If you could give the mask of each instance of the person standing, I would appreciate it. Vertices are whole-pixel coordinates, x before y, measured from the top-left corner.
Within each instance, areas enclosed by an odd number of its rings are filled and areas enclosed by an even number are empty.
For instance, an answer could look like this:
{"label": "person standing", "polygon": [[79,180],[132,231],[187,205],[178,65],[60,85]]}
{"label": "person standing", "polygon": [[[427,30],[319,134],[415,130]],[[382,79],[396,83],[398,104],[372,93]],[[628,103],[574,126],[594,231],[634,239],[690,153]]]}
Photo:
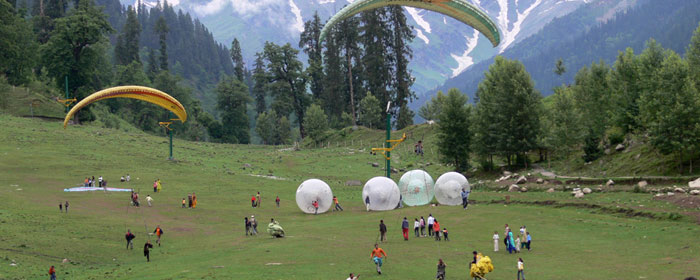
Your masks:
{"label": "person standing", "polygon": [[449,241],[448,232],[447,228],[443,228],[442,232],[443,236],[443,238],[445,241]]}
{"label": "person standing", "polygon": [[277,196],[275,201],[276,203],[277,208],[281,207],[280,206],[280,200],[279,196]]}
{"label": "person standing", "polygon": [[135,239],[135,235],[133,233],[132,234],[128,228],[126,235],[125,233],[125,238],[127,242],[126,246],[126,250],[127,249],[131,248],[133,251],[133,239]]}
{"label": "person standing", "polygon": [[49,270],[50,280],[56,280],[56,271],[54,266],[52,265]]}
{"label": "person standing", "polygon": [[64,205],[65,211],[65,213],[68,213],[69,207],[69,202],[67,201],[66,200]]}
{"label": "person standing", "polygon": [[438,221],[438,220],[435,219],[434,221],[433,228],[436,242],[441,240],[440,235],[440,225]]}
{"label": "person standing", "polygon": [[161,192],[162,188],[162,185],[160,179],[158,179],[156,180],[157,192]]}
{"label": "person standing", "polygon": [[188,194],[188,208],[192,208],[192,195],[190,194]]}
{"label": "person standing", "polygon": [[256,198],[254,194],[251,198],[251,203],[253,208],[257,207],[256,206]]}
{"label": "person standing", "polygon": [[528,250],[529,252],[531,248],[531,246],[530,248],[531,244],[531,237],[529,233],[530,232],[526,232],[526,239],[525,246]]}
{"label": "person standing", "polygon": [[103,177],[101,176],[100,175],[98,179],[99,187],[102,187],[103,181]]}
{"label": "person standing", "polygon": [[130,176],[128,173],[126,176],[126,182],[130,182]]}
{"label": "person standing", "polygon": [[333,196],[333,201],[335,205],[335,207],[334,211],[343,211],[343,209],[340,205],[336,196]]}
{"label": "person standing", "polygon": [[420,225],[420,223],[417,218],[414,221],[414,233],[416,238],[420,237],[419,231]]}
{"label": "person standing", "polygon": [[515,252],[518,253],[520,252],[522,243],[521,241],[521,237],[522,236],[518,235],[517,236],[515,239]]}
{"label": "person standing", "polygon": [[251,215],[250,221],[251,229],[252,230],[251,235],[257,235],[257,222],[254,216],[255,215]]}
{"label": "person standing", "polygon": [[86,177],[84,181],[84,187],[89,187],[89,178]]}
{"label": "person standing", "polygon": [[153,192],[156,193],[157,191],[157,180],[154,180],[153,187]]}
{"label": "person standing", "polygon": [[427,220],[428,224],[428,232],[429,236],[433,236],[433,227],[435,220],[435,218],[431,215],[433,214],[429,214],[429,216]]}
{"label": "person standing", "polygon": [[383,266],[383,258],[384,258],[388,257],[383,249],[378,247],[378,244],[374,243],[374,248],[370,255],[372,260],[373,260],[376,265],[376,267],[378,274],[382,274],[381,269],[382,264]]}
{"label": "person standing", "polygon": [[522,259],[523,258],[518,258],[517,268],[518,270],[517,275],[517,279],[520,280],[522,275],[522,280],[525,280],[524,269],[524,263]]}
{"label": "person standing", "polygon": [[423,237],[427,236],[425,234],[426,223],[425,220],[423,216],[421,216],[420,221],[420,232],[422,237]]}
{"label": "person standing", "polygon": [[154,231],[157,237],[157,241],[156,241],[159,247],[161,246],[161,241],[160,243],[161,237],[161,235],[164,233],[159,224],[156,229]]}
{"label": "person standing", "polygon": [[144,246],[144,255],[147,259],[147,262],[150,262],[150,249],[154,248],[153,247],[153,245],[148,241],[147,240]]}
{"label": "person standing", "polygon": [[314,209],[314,215],[316,215],[318,211],[319,206],[318,201],[314,200],[313,202],[312,200],[312,205]]}
{"label": "person standing", "polygon": [[402,222],[402,233],[405,241],[408,241],[409,233],[409,223],[406,217],[405,216]]}
{"label": "person standing", "polygon": [[441,258],[439,261],[437,265],[437,272],[436,279],[444,280],[446,276],[446,265]]}
{"label": "person standing", "polygon": [[[248,236],[250,232],[251,228],[251,224],[249,220],[248,221],[248,217],[244,217],[245,229],[245,235]],[[252,233],[251,234],[252,236]]]}
{"label": "person standing", "polygon": [[497,232],[498,231],[494,231],[493,239],[494,243],[494,252],[498,252],[499,250],[499,246],[500,238]]}
{"label": "person standing", "polygon": [[182,203],[181,207],[184,208],[186,208],[186,204],[187,202],[185,198],[182,198]]}
{"label": "person standing", "polygon": [[60,201],[59,203],[59,209],[62,214],[63,212],[63,205]]}
{"label": "person standing", "polygon": [[153,201],[152,197],[149,196],[151,195],[147,195],[147,198],[146,198],[148,206],[151,207],[152,205],[152,201]]}
{"label": "person standing", "polygon": [[195,193],[193,191],[192,195],[193,205],[192,203],[192,208],[196,208],[197,204],[197,198]]}
{"label": "person standing", "polygon": [[508,249],[510,255],[514,250],[515,252],[515,245],[512,231],[509,230],[508,233],[507,237],[508,243]]}
{"label": "person standing", "polygon": [[465,189],[463,189],[461,193],[463,209],[467,209],[468,207],[468,197],[470,192]]}
{"label": "person standing", "polygon": [[371,211],[370,210],[370,199],[368,195],[365,199],[366,209],[367,212]]}
{"label": "person standing", "polygon": [[380,242],[385,242],[386,240],[386,234],[387,230],[386,226],[383,221],[384,220],[380,220],[379,228],[380,234]]}
{"label": "person standing", "polygon": [[261,197],[260,192],[257,192],[256,197],[256,205],[259,209],[261,206]]}

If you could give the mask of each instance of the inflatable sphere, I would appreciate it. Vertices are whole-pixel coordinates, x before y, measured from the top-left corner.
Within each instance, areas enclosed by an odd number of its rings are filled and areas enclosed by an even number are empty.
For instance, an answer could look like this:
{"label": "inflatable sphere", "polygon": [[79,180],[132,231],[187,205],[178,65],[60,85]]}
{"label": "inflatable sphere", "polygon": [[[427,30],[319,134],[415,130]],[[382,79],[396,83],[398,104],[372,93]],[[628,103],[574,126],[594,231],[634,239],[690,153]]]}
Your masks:
{"label": "inflatable sphere", "polygon": [[369,205],[369,210],[380,211],[391,210],[397,208],[400,198],[400,193],[397,184],[392,180],[386,177],[378,177],[374,177],[365,183],[362,193],[363,204],[368,196],[370,201]]}
{"label": "inflatable sphere", "polygon": [[312,204],[314,201],[318,201],[319,206],[318,213],[324,213],[330,208],[333,202],[333,195],[331,189],[327,183],[318,179],[310,179],[303,182],[298,188],[296,192],[296,201],[299,208],[306,213],[314,214],[315,210]]}
{"label": "inflatable sphere", "polygon": [[434,196],[434,182],[431,176],[426,172],[422,170],[411,170],[403,175],[399,181],[398,187],[403,198],[404,203],[409,206],[415,206],[428,204]]}
{"label": "inflatable sphere", "polygon": [[461,193],[463,189],[470,191],[470,186],[466,177],[456,172],[449,172],[440,176],[435,183],[435,196],[438,202],[439,203],[445,205],[458,205],[462,204]]}

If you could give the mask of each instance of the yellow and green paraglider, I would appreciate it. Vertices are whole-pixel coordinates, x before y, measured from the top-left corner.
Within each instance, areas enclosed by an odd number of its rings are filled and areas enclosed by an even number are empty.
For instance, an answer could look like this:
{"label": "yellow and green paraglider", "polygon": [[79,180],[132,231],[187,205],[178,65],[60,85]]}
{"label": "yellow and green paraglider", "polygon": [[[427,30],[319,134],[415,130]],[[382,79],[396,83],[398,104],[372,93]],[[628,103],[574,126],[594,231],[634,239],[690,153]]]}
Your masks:
{"label": "yellow and green paraglider", "polygon": [[454,18],[472,27],[486,36],[490,41],[494,47],[500,45],[500,34],[496,24],[491,20],[487,14],[479,9],[478,7],[463,0],[357,0],[344,8],[331,18],[325,25],[320,34],[320,41],[322,42],[330,31],[331,27],[341,21],[361,12],[391,5],[408,6],[437,12]]}
{"label": "yellow and green paraglider", "polygon": [[159,90],[147,87],[139,86],[120,86],[116,87],[105,89],[92,94],[83,99],[72,108],[65,117],[64,122],[64,128],[66,127],[70,119],[82,108],[90,104],[101,100],[113,98],[130,98],[144,101],[155,104],[168,110],[175,114],[178,120],[184,123],[187,118],[186,110],[180,102],[171,96]]}

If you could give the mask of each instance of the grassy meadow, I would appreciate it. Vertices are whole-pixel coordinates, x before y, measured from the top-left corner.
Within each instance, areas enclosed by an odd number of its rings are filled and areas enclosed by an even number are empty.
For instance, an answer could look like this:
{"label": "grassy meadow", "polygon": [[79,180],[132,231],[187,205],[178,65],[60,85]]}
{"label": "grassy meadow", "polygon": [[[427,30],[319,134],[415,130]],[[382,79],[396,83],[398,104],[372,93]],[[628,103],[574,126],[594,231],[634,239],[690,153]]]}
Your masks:
{"label": "grassy meadow", "polygon": [[[48,267],[56,265],[58,279],[345,279],[350,272],[361,275],[361,279],[434,279],[438,257],[447,262],[447,279],[466,279],[472,250],[477,250],[492,258],[496,270],[486,276],[490,279],[515,279],[517,257],[523,258],[528,279],[682,279],[688,276],[700,277],[700,227],[692,217],[699,209],[682,209],[672,204],[652,199],[652,195],[623,192],[594,193],[583,198],[585,203],[614,207],[631,208],[655,213],[656,217],[630,217],[582,207],[554,207],[521,203],[499,204],[506,194],[490,188],[476,189],[470,197],[475,203],[466,211],[460,207],[434,206],[407,207],[387,212],[366,212],[361,198],[361,186],[344,186],[347,180],[367,180],[384,172],[370,165],[373,161],[382,164],[381,155],[371,156],[368,149],[381,143],[381,138],[361,135],[382,135],[364,130],[349,131],[343,140],[328,138],[329,148],[319,148],[309,143],[298,151],[285,147],[213,144],[175,140],[175,161],[167,160],[167,139],[142,133],[102,128],[95,125],[63,127],[57,122],[0,115],[0,249],[0,279],[47,279]],[[295,191],[302,180],[318,178],[328,182],[346,211],[312,215],[303,214],[294,202]],[[428,148],[425,159],[411,155],[412,143],[420,139],[435,139],[433,127],[412,127],[410,138],[394,155],[396,167],[409,169],[423,167],[435,178],[451,169],[436,163],[436,154]],[[411,237],[409,241],[402,241],[400,223],[404,216],[411,220],[431,213],[450,231],[450,242]],[[492,234],[496,229],[502,237],[506,222],[517,232],[519,225],[526,225],[533,238],[532,251],[511,255],[503,251],[493,252]],[[143,207],[129,207],[129,194],[97,192],[67,193],[62,189],[80,185],[86,176],[103,176],[111,187],[129,187],[140,191]],[[368,255],[378,236],[378,223],[381,218],[388,224],[388,242],[379,245],[388,253],[381,276],[377,275]],[[523,202],[549,200],[565,203],[574,201],[567,192],[510,193],[511,200]],[[143,243],[158,224],[164,229],[162,247],[155,247],[148,263],[142,253]],[[287,232],[287,238],[273,239],[265,231],[269,218],[277,219]],[[254,215],[259,222],[259,236],[244,236],[243,217]],[[180,199],[195,191],[199,202],[196,209],[180,209]],[[134,251],[126,250],[124,236],[128,228],[136,235]],[[262,196],[262,208],[250,208],[250,197],[259,190]],[[159,177],[163,183],[163,192],[152,194],[152,182]],[[70,201],[70,213],[59,213],[58,203]],[[683,213],[684,217],[676,220],[662,218],[669,212]],[[154,197],[154,207],[144,206],[147,193]],[[132,179],[130,183],[119,183],[119,177],[129,173]],[[275,195],[281,198],[281,208],[274,207]],[[392,176],[397,182],[401,172]],[[482,178],[469,178],[474,183]]]}

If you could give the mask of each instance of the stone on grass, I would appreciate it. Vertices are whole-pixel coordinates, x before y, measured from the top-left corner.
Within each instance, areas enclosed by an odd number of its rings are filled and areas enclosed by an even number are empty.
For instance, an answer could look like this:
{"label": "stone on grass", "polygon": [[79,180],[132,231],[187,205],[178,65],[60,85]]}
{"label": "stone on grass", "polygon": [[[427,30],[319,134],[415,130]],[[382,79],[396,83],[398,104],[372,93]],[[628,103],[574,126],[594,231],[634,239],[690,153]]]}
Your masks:
{"label": "stone on grass", "polygon": [[554,188],[550,188],[545,192],[550,193],[554,193],[555,191],[555,189]]}
{"label": "stone on grass", "polygon": [[690,189],[700,189],[700,178],[697,179],[693,181],[690,181],[688,184]]}
{"label": "stone on grass", "polygon": [[593,192],[592,191],[591,189],[586,187],[587,188],[583,188],[582,192],[585,194],[589,194]]}
{"label": "stone on grass", "polygon": [[614,181],[610,179],[610,180],[607,181],[606,186],[609,187],[615,184],[615,183]]}
{"label": "stone on grass", "polygon": [[536,181],[537,184],[543,184],[544,183],[544,179],[540,178],[539,177]]}
{"label": "stone on grass", "polygon": [[641,188],[647,187],[648,186],[648,182],[645,180],[638,182],[637,186],[638,185]]}
{"label": "stone on grass", "polygon": [[523,184],[527,183],[527,178],[525,176],[521,176],[517,179],[516,184]]}
{"label": "stone on grass", "polygon": [[529,190],[525,187],[520,187],[520,192],[526,192]]}
{"label": "stone on grass", "polygon": [[584,193],[580,192],[576,193],[574,197],[577,198],[582,198],[584,197]]}
{"label": "stone on grass", "polygon": [[503,174],[505,176],[511,176],[512,174],[512,173],[508,171],[504,171]]}
{"label": "stone on grass", "polygon": [[686,191],[684,189],[676,187],[674,190],[674,192],[679,193],[686,193]]}
{"label": "stone on grass", "polygon": [[669,196],[672,196],[676,194],[672,192],[667,192],[668,197]]}
{"label": "stone on grass", "polygon": [[372,167],[379,167],[379,164],[375,162],[376,163],[371,163]]}
{"label": "stone on grass", "polygon": [[509,185],[508,192],[515,192],[520,191],[520,189],[518,185],[514,184],[510,186]]}
{"label": "stone on grass", "polygon": [[689,193],[692,195],[700,195],[700,190],[691,190]]}
{"label": "stone on grass", "polygon": [[625,148],[626,147],[622,144],[618,144],[615,148],[615,150],[619,152],[624,150]]}

